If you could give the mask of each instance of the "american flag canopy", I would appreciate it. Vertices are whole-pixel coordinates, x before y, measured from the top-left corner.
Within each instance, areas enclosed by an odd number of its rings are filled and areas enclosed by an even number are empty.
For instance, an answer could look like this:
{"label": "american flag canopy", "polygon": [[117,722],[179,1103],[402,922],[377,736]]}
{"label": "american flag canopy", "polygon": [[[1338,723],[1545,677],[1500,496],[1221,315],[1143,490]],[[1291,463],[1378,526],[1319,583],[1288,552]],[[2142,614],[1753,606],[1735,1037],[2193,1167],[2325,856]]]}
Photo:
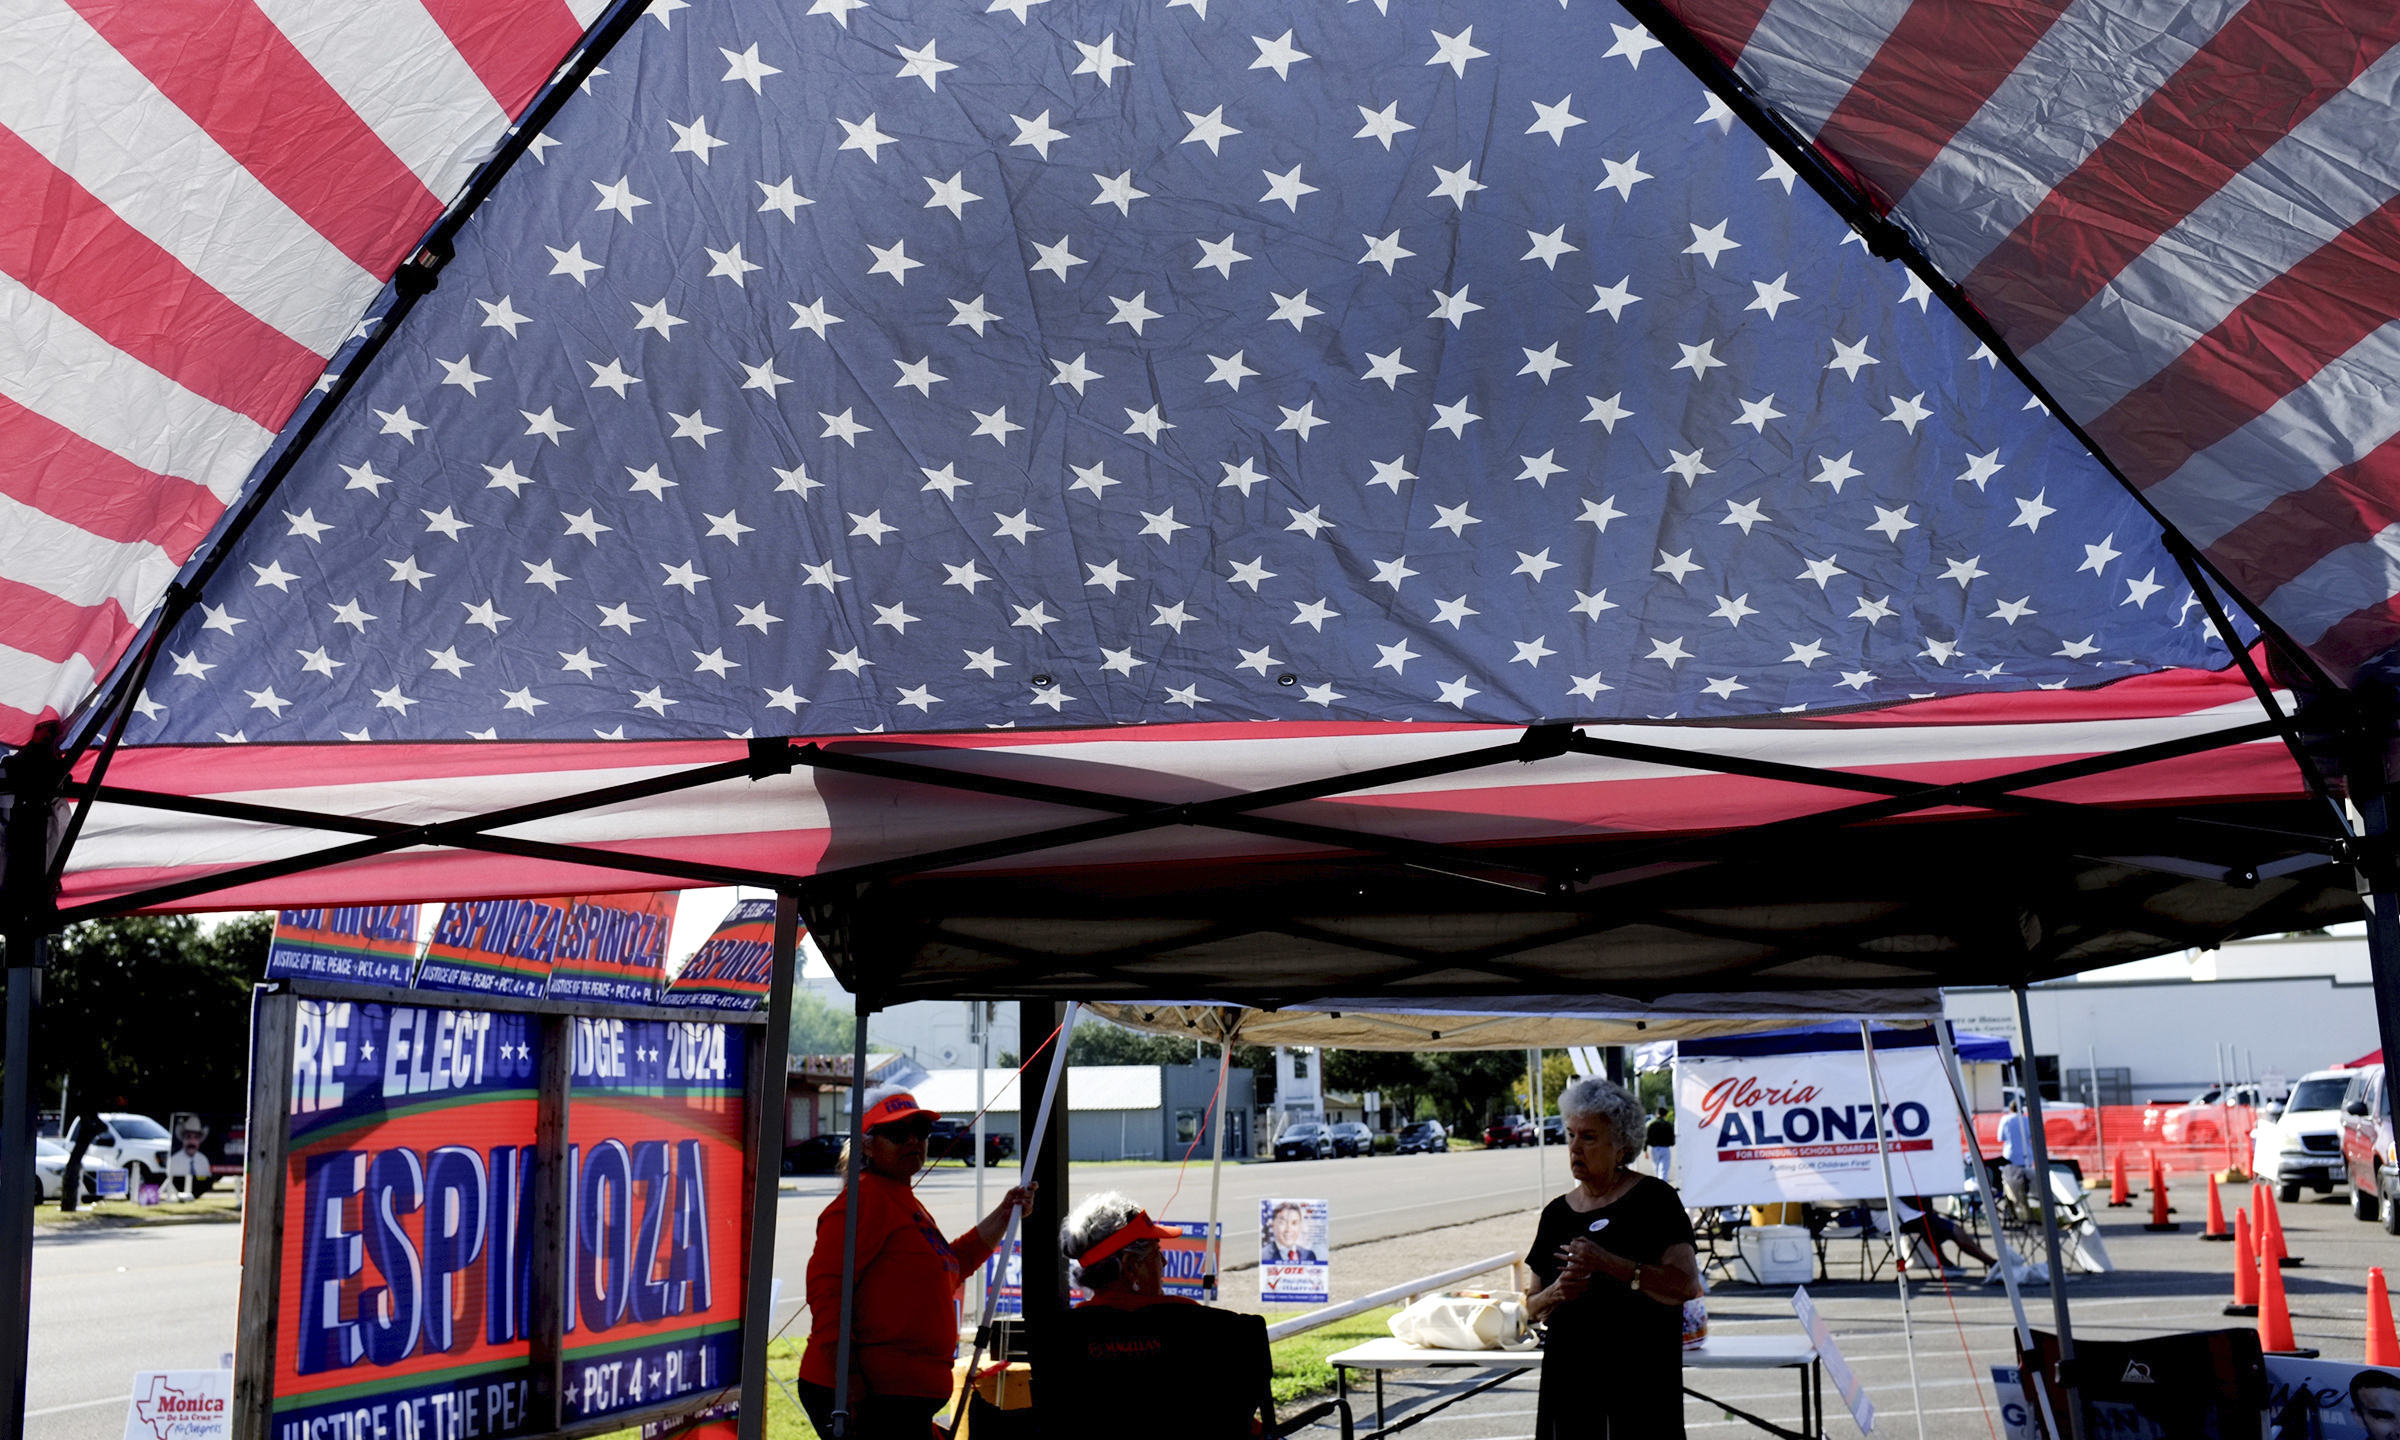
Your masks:
{"label": "american flag canopy", "polygon": [[2088,0],[1973,5],[1792,0],[1664,0],[1798,129],[1839,159],[1990,317],[2013,348],[2160,511],[2341,680],[2400,639],[2400,314],[2400,160],[2393,147],[2400,8],[2355,0],[2254,0],[2247,4]]}
{"label": "american flag canopy", "polygon": [[428,0],[422,4],[217,3],[213,0],[20,0],[7,8],[0,58],[0,611],[0,743],[22,744],[39,721],[74,710],[241,491],[246,476],[401,260],[600,10],[595,0]]}
{"label": "american flag canopy", "polygon": [[400,326],[166,645],[126,738],[133,742],[677,738],[1240,720],[1339,722],[1735,717],[2071,685],[2228,660],[2140,506],[1904,268],[1874,259],[1821,200],[1616,5],[1097,3],[818,0],[814,5],[663,5],[621,44],[466,226],[438,289]]}

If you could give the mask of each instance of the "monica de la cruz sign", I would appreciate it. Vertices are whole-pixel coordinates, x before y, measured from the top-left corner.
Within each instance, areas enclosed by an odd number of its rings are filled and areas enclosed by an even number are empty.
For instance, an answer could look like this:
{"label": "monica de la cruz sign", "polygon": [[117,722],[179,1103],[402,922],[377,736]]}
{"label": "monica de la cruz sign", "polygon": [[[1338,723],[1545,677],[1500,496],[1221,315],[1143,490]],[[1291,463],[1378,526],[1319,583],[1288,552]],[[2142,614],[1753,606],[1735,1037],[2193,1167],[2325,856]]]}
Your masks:
{"label": "monica de la cruz sign", "polygon": [[[268,1434],[280,1440],[497,1440],[539,1429],[531,1405],[537,1086],[545,1040],[540,1016],[505,1009],[301,999],[294,1009],[284,1204]],[[712,1022],[576,1017],[564,1027],[573,1049],[568,1119],[562,1420],[570,1425],[736,1384],[743,1298],[745,1026]]]}
{"label": "monica de la cruz sign", "polygon": [[[1741,1055],[1679,1054],[1676,1065],[1677,1184],[1687,1203],[1698,1205],[1768,1203],[1785,1200],[1846,1200],[1883,1195],[1883,1179],[1876,1124],[1877,1106],[1863,1054],[1852,1037],[1847,1050]],[[1901,1195],[1948,1194],[1966,1189],[1961,1132],[1938,1052],[1928,1047],[1883,1046],[1876,1053],[1894,1190]]]}

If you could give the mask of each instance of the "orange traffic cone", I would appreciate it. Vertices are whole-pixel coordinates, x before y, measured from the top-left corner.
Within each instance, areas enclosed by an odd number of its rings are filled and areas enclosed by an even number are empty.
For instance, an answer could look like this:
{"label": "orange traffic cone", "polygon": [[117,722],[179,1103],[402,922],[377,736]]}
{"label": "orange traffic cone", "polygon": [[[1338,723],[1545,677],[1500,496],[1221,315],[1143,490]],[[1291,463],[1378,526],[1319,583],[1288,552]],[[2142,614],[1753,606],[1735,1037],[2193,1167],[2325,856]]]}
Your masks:
{"label": "orange traffic cone", "polygon": [[2264,1215],[2264,1228],[2260,1244],[2261,1264],[2267,1264],[2270,1257],[2277,1268],[2288,1268],[2301,1263],[2299,1259],[2291,1255],[2280,1217],[2280,1211],[2271,1188],[2261,1185],[2259,1189]]}
{"label": "orange traffic cone", "polygon": [[2199,1237],[2204,1240],[2228,1242],[2233,1239],[2232,1232],[2227,1228],[2218,1191],[2213,1179],[2204,1175],[2203,1182],[2207,1192],[2208,1210],[2206,1227]]}
{"label": "orange traffic cone", "polygon": [[2171,1213],[2167,1188],[2163,1170],[2159,1161],[2153,1152],[2151,1167],[2151,1219],[2143,1228],[2150,1232],[2177,1232],[2180,1224],[2167,1218]]}
{"label": "orange traffic cone", "polygon": [[2257,1331],[2262,1350],[2272,1353],[2294,1352],[2297,1348],[2279,1266],[2264,1262],[2260,1267],[2259,1302]]}
{"label": "orange traffic cone", "polygon": [[2255,1316],[2258,1312],[2258,1269],[2248,1209],[2237,1211],[2234,1287],[2234,1301],[2223,1308],[2223,1314],[2230,1316]]}
{"label": "orange traffic cone", "polygon": [[2400,1367],[2400,1336],[2395,1333],[2384,1273],[2379,1266],[2368,1271],[2366,1365],[2381,1367]]}
{"label": "orange traffic cone", "polygon": [[2304,1264],[2302,1257],[2291,1254],[2288,1245],[2288,1237],[2281,1219],[2279,1199],[2274,1185],[2262,1183],[2262,1188],[2268,1197],[2270,1207],[2274,1215],[2278,1264],[2286,1268]]}
{"label": "orange traffic cone", "polygon": [[2130,1208],[2126,1155],[2121,1148],[2113,1157],[2112,1166],[2109,1208]]}

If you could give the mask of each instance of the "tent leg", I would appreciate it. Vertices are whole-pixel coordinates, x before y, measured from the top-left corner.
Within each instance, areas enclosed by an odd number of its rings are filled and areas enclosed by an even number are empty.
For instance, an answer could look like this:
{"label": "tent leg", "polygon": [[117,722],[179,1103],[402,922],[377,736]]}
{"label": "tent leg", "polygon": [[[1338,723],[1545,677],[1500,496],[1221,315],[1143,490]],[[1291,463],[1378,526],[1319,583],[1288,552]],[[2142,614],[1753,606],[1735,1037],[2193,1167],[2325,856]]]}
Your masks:
{"label": "tent leg", "polygon": [[1068,1307],[1064,1265],[1059,1248],[1059,1228],[1070,1205],[1067,1157],[1071,1152],[1067,1134],[1069,1118],[1064,1070],[1077,1005],[1045,1001],[1020,1003],[1020,1044],[1029,1048],[1057,1029],[1057,1039],[1028,1065],[1018,1084],[1020,1098],[1039,1086],[1044,1096],[1057,1095],[1046,1125],[1037,1111],[1033,1130],[1026,1129],[1020,1100],[1020,1143],[1023,1147],[1024,1178],[1041,1183],[1035,1201],[1023,1218],[1021,1261],[1022,1317],[1034,1373],[1058,1373],[1050,1351],[1063,1329],[1060,1318]]}
{"label": "tent leg", "polygon": [[868,1003],[862,993],[855,1003],[853,1070],[849,1112],[850,1142],[845,1146],[843,1272],[831,1440],[848,1440],[849,1426],[850,1381],[857,1278],[857,1243],[859,1196],[865,1137],[859,1126],[865,1107]]}
{"label": "tent leg", "polygon": [[[985,1203],[988,1153],[986,1148],[988,1099],[986,1093],[987,1076],[990,1069],[990,1030],[992,1018],[992,1001],[969,1001],[970,1029],[977,1043],[976,1114],[972,1139],[975,1173],[975,1214],[979,1217],[989,1213]],[[989,1286],[979,1279],[978,1284],[984,1303],[978,1305],[979,1312],[988,1312]]]}
{"label": "tent leg", "polygon": [[[1059,1025],[1057,1043],[1033,1059],[1044,1064],[1043,1094],[1020,1158],[1020,1185],[1043,1178],[1041,1160],[1056,1097],[1065,1069],[1064,1053],[1080,1002],[1068,1002]],[[1020,1313],[1025,1319],[1035,1315],[1035,1259],[1031,1219],[1012,1206],[1004,1233],[995,1252],[1003,1276],[1011,1248],[1020,1248]],[[959,1435],[972,1400],[994,1317],[997,1290],[987,1290],[985,1305],[946,1435],[951,1440]],[[1056,1310],[1064,1311],[1063,1272],[1057,1262],[1057,1222],[1046,1219],[1050,1262],[1045,1269],[1052,1293],[1060,1298]],[[1033,1032],[1026,1023],[1051,1006],[1021,1002],[1020,1038]],[[1041,1323],[1030,1327],[1030,1339],[1047,1347],[1059,1327]],[[1021,1222],[1027,1227],[1023,1246],[1019,1247]],[[1020,1131],[1024,1130],[1023,1110],[1020,1102]],[[1040,1211],[1043,1203],[1037,1196],[1034,1209]]]}
{"label": "tent leg", "polygon": [[[1217,1107],[1209,1122],[1212,1129],[1212,1158],[1208,1228],[1203,1234],[1208,1256],[1204,1286],[1211,1301],[1217,1298],[1222,1252],[1220,1208],[1222,1171],[1229,1098],[1231,1027],[1229,1022],[1220,1038],[1220,1072],[1217,1085]],[[1229,1017],[1239,1012],[1229,1010],[1223,1013]]]}
{"label": "tent leg", "polygon": [[[2014,1316],[2019,1354],[2032,1347],[2032,1334],[2010,1249],[1999,1234],[1999,1212],[1990,1182],[1990,1174],[1974,1129],[1973,1110],[1966,1093],[1962,1068],[1956,1051],[1950,1021],[1936,1020],[1934,1028],[1972,1162],[1972,1180],[1992,1226],[1992,1240],[2000,1259],[2002,1281]],[[2055,1418],[2049,1411],[2047,1388],[2037,1386],[2034,1393],[2043,1413],[2044,1434],[2055,1436],[2059,1433]]]}
{"label": "tent leg", "polygon": [[[2036,1167],[2033,1187],[2039,1198],[2054,1317],[2058,1334],[2062,1373],[2075,1356],[2055,1201],[2052,1194],[2049,1158],[2026,989],[2022,984],[2013,987],[2024,1050],[2020,1070]],[[2084,1433],[2079,1398],[2073,1385],[2062,1385],[2067,1401],[2069,1434],[2076,1440],[2083,1440]]]}
{"label": "tent leg", "polygon": [[[1892,1175],[1887,1134],[1889,1118],[1875,1056],[1870,1022],[1862,1018],[1858,1023],[1873,1105],[1875,1136],[1887,1206],[1887,1222],[1894,1248],[1895,1278],[1900,1303],[1905,1348],[1908,1355],[1912,1397],[1919,1440],[1925,1437],[1925,1415],[1913,1333],[1905,1259],[1910,1240],[1901,1224]],[[1940,1258],[1937,1247],[1934,1258],[1938,1269]]]}
{"label": "tent leg", "polygon": [[773,1328],[771,1310],[782,1149],[787,1140],[789,1025],[797,961],[798,901],[794,895],[778,895],[766,1026],[752,1040],[760,1049],[750,1064],[757,1110],[752,1117],[750,1220],[737,1440],[763,1440],[768,1397],[767,1346]]}
{"label": "tent leg", "polygon": [[2350,793],[2365,832],[2360,877],[2367,904],[2367,936],[2381,1047],[2389,1065],[2400,1066],[2400,856],[2396,856],[2392,834],[2390,790],[2385,745],[2363,746],[2349,766]]}
{"label": "tent leg", "polygon": [[0,1281],[13,1293],[0,1304],[0,1418],[0,1438],[22,1440],[29,1359],[32,1219],[38,1191],[34,1170],[36,1117],[32,1081],[33,1016],[37,1007],[44,936],[19,930],[7,936],[5,1076],[0,1089],[5,1112],[0,1125],[0,1251]]}
{"label": "tent leg", "polygon": [[0,874],[0,923],[4,923],[7,966],[4,1077],[0,1077],[0,1226],[0,1344],[0,1440],[22,1440],[28,1375],[33,1214],[37,1199],[33,1027],[55,897],[49,877],[51,824],[58,771],[46,733],[8,759],[5,768],[11,802],[5,825],[5,868]]}
{"label": "tent leg", "polygon": [[[1544,1113],[1543,1077],[1541,1073],[1541,1050],[1537,1047],[1528,1050],[1529,1092],[1532,1102],[1536,1155],[1536,1194],[1534,1207],[1538,1215],[1548,1201],[1546,1175],[1546,1136],[1543,1126]],[[1630,1157],[1625,1163],[1632,1164]]]}

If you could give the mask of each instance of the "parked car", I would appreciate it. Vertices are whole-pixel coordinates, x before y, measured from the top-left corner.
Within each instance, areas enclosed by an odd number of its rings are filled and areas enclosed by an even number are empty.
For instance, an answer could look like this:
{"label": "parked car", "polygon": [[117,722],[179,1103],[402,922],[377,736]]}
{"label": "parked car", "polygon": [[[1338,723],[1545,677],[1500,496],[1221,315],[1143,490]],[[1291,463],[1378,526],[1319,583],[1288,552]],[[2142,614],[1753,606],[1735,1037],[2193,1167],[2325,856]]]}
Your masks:
{"label": "parked car", "polygon": [[[121,1112],[102,1112],[98,1117],[103,1126],[87,1148],[82,1164],[85,1170],[123,1168],[129,1172],[129,1183],[137,1192],[142,1185],[159,1183],[166,1175],[166,1157],[174,1141],[166,1129],[148,1116]],[[78,1119],[63,1136],[65,1145],[72,1147],[82,1122]]]}
{"label": "parked car", "polygon": [[[2045,1097],[2042,1103],[2044,1133],[2047,1145],[2054,1150],[2092,1146],[2098,1139],[2096,1117],[2089,1106]],[[1998,1154],[1998,1129],[2005,1117],[2005,1109],[2000,1112],[1978,1112],[1975,1118],[1977,1136],[1986,1154]],[[2015,1086],[2004,1087],[2004,1101],[2022,1102],[2022,1092]]]}
{"label": "parked car", "polygon": [[[36,1165],[39,1199],[46,1202],[59,1201],[63,1195],[63,1172],[71,1147],[54,1137],[44,1136],[36,1139]],[[84,1199],[90,1199],[96,1194],[96,1187],[90,1167],[87,1163],[79,1188]]]}
{"label": "parked car", "polygon": [[2396,1169],[2391,1102],[2384,1065],[2372,1065],[2354,1071],[2344,1094],[2341,1151],[2346,1178],[2351,1187],[2353,1216],[2363,1221],[2381,1219],[2387,1233],[2400,1234],[2400,1169]]}
{"label": "parked car", "polygon": [[1482,1138],[1486,1148],[1506,1148],[1520,1143],[1519,1132],[1528,1124],[1524,1116],[1511,1114],[1501,1117],[1498,1121],[1486,1126]]}
{"label": "parked car", "polygon": [[1563,1116],[1554,1115],[1544,1118],[1541,1127],[1541,1143],[1546,1146],[1559,1146],[1564,1144],[1563,1123]]}
{"label": "parked car", "polygon": [[[934,1122],[927,1144],[927,1163],[931,1164],[946,1159],[954,1159],[969,1165],[974,1164],[973,1128],[966,1120],[947,1118]],[[982,1163],[986,1167],[998,1165],[1016,1154],[1014,1136],[986,1131]]]}
{"label": "parked car", "polygon": [[840,1168],[842,1147],[850,1137],[844,1132],[828,1132],[785,1146],[780,1173],[791,1175],[832,1173]]}
{"label": "parked car", "polygon": [[1336,1153],[1334,1137],[1327,1126],[1316,1122],[1301,1122],[1287,1130],[1275,1141],[1273,1155],[1276,1160],[1332,1158]]}
{"label": "parked car", "polygon": [[2296,1201],[2304,1185],[2318,1195],[2330,1194],[2333,1185],[2346,1180],[2341,1152],[2343,1106],[2354,1072],[2328,1069],[2303,1076],[2273,1119],[2261,1119],[2254,1133],[2252,1169],[2255,1175],[2276,1180],[2284,1201]]}
{"label": "parked car", "polygon": [[2264,1102],[2260,1086],[2252,1084],[2208,1088],[2184,1104],[2162,1109],[2157,1130],[2162,1140],[2171,1144],[2209,1144],[2243,1131],[2248,1120],[2232,1112],[2248,1109],[2254,1116]]}
{"label": "parked car", "polygon": [[1418,1153],[1445,1153],[1448,1147],[1448,1133],[1438,1121],[1426,1120],[1409,1125],[1399,1132],[1396,1151],[1401,1154]]}
{"label": "parked car", "polygon": [[1328,1128],[1333,1144],[1333,1152],[1336,1157],[1372,1155],[1375,1139],[1374,1132],[1362,1122],[1338,1122]]}

